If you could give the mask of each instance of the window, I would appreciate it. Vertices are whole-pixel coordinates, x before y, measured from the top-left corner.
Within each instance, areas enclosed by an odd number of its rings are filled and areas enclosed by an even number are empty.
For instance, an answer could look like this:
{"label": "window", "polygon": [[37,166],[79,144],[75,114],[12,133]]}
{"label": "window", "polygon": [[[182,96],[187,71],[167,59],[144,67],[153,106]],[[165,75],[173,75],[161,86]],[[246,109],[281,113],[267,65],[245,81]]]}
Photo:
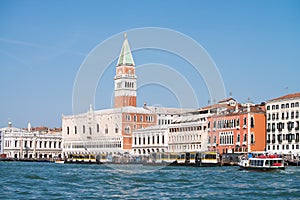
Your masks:
{"label": "window", "polygon": [[157,144],[159,144],[159,134],[157,137]]}
{"label": "window", "polygon": [[296,102],[295,105],[295,107],[299,107],[299,102]]}
{"label": "window", "polygon": [[284,109],[285,108],[285,104],[281,104],[281,109]]}
{"label": "window", "polygon": [[116,135],[118,132],[118,127],[116,123],[115,131]]}
{"label": "window", "polygon": [[251,128],[254,128],[254,119],[255,118],[251,117]]}
{"label": "window", "polygon": [[141,114],[140,118],[140,122],[143,122],[143,116]]}
{"label": "window", "polygon": [[83,133],[85,133],[85,125],[83,125]]}
{"label": "window", "polygon": [[106,125],[105,130],[105,134],[108,134],[108,125]]}
{"label": "window", "polygon": [[162,137],[162,143],[163,145],[165,141],[164,140],[164,134]]}
{"label": "window", "polygon": [[93,128],[89,127],[89,134],[92,135],[92,129]]}
{"label": "window", "polygon": [[125,129],[125,133],[128,133],[126,134],[130,133],[130,127],[128,126],[126,127],[125,127],[124,131]]}
{"label": "window", "polygon": [[77,133],[77,126],[74,127],[75,133],[76,135]]}
{"label": "window", "polygon": [[251,133],[251,142],[253,145],[255,141],[254,140],[254,135],[255,134]]}
{"label": "window", "polygon": [[135,114],[134,116],[134,122],[138,121],[137,120],[137,116]]}
{"label": "window", "polygon": [[247,120],[245,116],[244,119],[243,123],[244,121],[243,125],[246,125],[247,124]]}
{"label": "window", "polygon": [[100,127],[98,123],[97,125],[97,133],[99,133],[100,129]]}
{"label": "window", "polygon": [[131,116],[130,115],[126,115],[126,121],[130,121],[131,120]]}
{"label": "window", "polygon": [[238,134],[237,137],[237,142],[240,142],[240,134]]}
{"label": "window", "polygon": [[150,144],[150,137],[148,135],[148,144]]}
{"label": "window", "polygon": [[67,133],[69,136],[69,126],[67,126]]}
{"label": "window", "polygon": [[291,108],[294,108],[294,103],[291,103]]}
{"label": "window", "polygon": [[275,110],[275,105],[272,105],[272,110]]}
{"label": "window", "polygon": [[279,105],[276,105],[276,109],[279,109]]}
{"label": "window", "polygon": [[137,138],[135,136],[134,141],[135,146],[137,143]]}
{"label": "window", "polygon": [[270,110],[270,106],[267,106],[267,110]]}
{"label": "window", "polygon": [[294,112],[292,110],[291,115],[291,119],[294,119]]}
{"label": "window", "polygon": [[289,108],[289,104],[287,102],[286,104],[286,108]]}
{"label": "window", "polygon": [[298,118],[299,118],[299,111],[296,111],[296,113],[295,117]]}

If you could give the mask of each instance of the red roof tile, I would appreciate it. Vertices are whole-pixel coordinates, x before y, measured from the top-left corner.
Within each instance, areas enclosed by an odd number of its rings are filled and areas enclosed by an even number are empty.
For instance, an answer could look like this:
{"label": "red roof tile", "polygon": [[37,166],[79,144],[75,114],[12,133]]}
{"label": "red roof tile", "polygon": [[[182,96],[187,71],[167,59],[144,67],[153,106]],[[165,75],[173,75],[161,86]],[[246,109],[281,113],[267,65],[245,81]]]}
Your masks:
{"label": "red roof tile", "polygon": [[280,100],[287,99],[299,98],[300,96],[300,92],[297,93],[289,94],[273,99],[269,100],[270,101],[276,101]]}

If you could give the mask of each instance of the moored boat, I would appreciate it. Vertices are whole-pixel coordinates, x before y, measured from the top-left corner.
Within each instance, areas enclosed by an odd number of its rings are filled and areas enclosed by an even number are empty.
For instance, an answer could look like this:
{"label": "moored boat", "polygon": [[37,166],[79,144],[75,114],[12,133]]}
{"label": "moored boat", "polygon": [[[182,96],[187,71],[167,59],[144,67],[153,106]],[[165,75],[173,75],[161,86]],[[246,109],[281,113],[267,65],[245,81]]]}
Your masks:
{"label": "moored boat", "polygon": [[239,163],[240,168],[246,170],[265,171],[280,170],[284,170],[285,168],[285,166],[283,158],[282,158],[277,155],[258,155],[256,156],[251,153],[250,153],[246,156],[248,157],[242,157]]}

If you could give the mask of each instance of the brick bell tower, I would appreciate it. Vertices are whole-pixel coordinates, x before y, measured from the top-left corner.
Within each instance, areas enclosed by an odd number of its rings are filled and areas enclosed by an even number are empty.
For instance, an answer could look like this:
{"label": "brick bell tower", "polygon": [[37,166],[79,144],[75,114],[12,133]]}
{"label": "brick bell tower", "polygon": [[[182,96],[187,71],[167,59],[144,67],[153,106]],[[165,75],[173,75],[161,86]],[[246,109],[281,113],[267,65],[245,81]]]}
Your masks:
{"label": "brick bell tower", "polygon": [[129,44],[127,39],[126,32],[124,35],[124,40],[121,51],[116,68],[116,75],[114,79],[114,107],[116,108],[121,107],[132,106],[136,107],[136,94],[137,82],[137,78],[135,74],[135,66],[133,58],[131,52]]}

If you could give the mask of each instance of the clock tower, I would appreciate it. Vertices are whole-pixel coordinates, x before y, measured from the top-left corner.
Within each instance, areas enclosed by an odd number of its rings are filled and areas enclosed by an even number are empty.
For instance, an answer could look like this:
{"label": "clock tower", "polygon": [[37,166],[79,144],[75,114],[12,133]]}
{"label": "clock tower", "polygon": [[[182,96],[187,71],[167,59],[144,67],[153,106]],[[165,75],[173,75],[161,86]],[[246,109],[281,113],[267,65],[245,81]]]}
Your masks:
{"label": "clock tower", "polygon": [[131,52],[129,44],[127,39],[126,32],[124,35],[124,40],[121,51],[116,68],[116,75],[114,79],[114,107],[116,108],[121,107],[132,106],[136,107],[136,98],[137,78],[135,74],[135,66],[133,58]]}

